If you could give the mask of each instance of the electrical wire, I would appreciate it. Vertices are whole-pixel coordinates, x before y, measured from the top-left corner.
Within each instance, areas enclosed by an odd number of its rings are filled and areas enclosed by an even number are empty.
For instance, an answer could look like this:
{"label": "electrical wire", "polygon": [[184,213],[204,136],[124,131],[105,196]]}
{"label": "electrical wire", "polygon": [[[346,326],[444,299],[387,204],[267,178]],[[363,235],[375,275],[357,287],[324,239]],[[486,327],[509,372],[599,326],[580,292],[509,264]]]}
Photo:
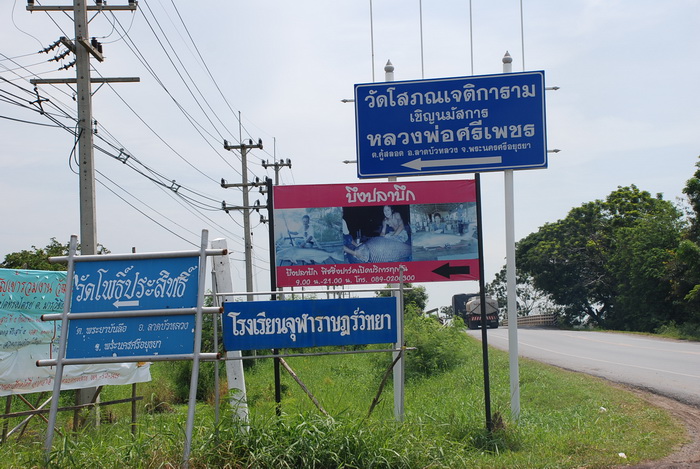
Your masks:
{"label": "electrical wire", "polygon": [[[124,32],[125,43],[135,56],[142,64],[168,96],[193,127],[226,165],[240,176],[241,172],[231,165],[211,144],[204,136],[197,121],[189,114],[168,89],[151,66],[118,20],[115,19],[116,23],[121,27]],[[197,171],[201,172],[197,167],[188,161],[173,148],[149,125],[142,118],[130,104],[108,83],[109,87],[115,94],[127,107],[131,112],[139,118],[153,134],[181,158]],[[215,182],[216,180],[201,173],[207,178]]]}
{"label": "electrical wire", "polygon": [[[69,166],[72,172],[78,174],[77,166],[78,164],[75,152],[80,133],[77,129],[71,129],[64,125],[55,124],[69,131],[75,138],[73,147],[72,147],[69,159]],[[192,206],[198,209],[220,210],[220,207],[203,204],[191,197],[178,193],[179,189],[176,193],[179,199]],[[148,179],[162,187],[169,188],[167,184],[159,180],[155,177],[148,176],[145,172],[133,166],[130,167],[135,170]],[[98,145],[94,145],[96,149],[114,158],[119,158]],[[208,220],[212,224],[217,226],[222,230],[227,231],[223,226],[219,225],[215,222],[207,217],[199,217],[203,220]],[[144,165],[145,168],[163,178],[166,177],[152,170]],[[118,186],[117,184],[102,173],[99,173],[105,178],[110,180],[113,184]],[[25,108],[38,112],[37,110],[25,105]],[[204,196],[208,199],[212,201],[217,200],[212,197]],[[192,193],[202,196],[198,191],[192,191]],[[132,157],[132,161],[140,163],[137,159]],[[182,186],[178,186],[184,190],[189,190]],[[128,204],[138,210],[132,203]],[[150,220],[153,217],[149,217],[144,213]],[[29,90],[22,90],[29,93]],[[98,133],[98,138],[103,138],[99,135]],[[161,226],[163,224],[156,222]],[[18,85],[14,85],[21,89]],[[120,188],[126,192],[123,188]],[[139,211],[143,213],[140,209]]]}
{"label": "electrical wire", "polygon": [[[184,241],[196,247],[199,246],[199,243],[193,242],[178,234],[173,231],[161,223],[154,219],[122,197],[97,178],[97,182],[99,183],[108,190],[128,205],[150,220],[155,223],[162,228]],[[99,174],[103,177],[106,177],[101,173]]]}
{"label": "electrical wire", "polygon": [[[191,86],[182,74],[168,51],[155,30],[153,26],[146,16],[144,15],[146,22],[154,35],[173,68],[197,105],[213,129],[218,133],[219,141],[225,140],[224,136],[220,133],[211,119],[200,103],[200,101],[193,91]],[[153,19],[163,35],[166,42],[173,51],[173,55],[181,65],[182,69],[190,79],[193,82],[191,77],[182,63],[169,40],[160,26],[160,24],[154,15]],[[151,14],[150,7],[146,4]],[[203,98],[203,96],[200,91],[199,95]],[[199,91],[195,84],[194,88]],[[210,133],[209,135],[213,137]]]}
{"label": "electrical wire", "polygon": [[0,115],[0,119],[10,120],[13,121],[17,122],[30,124],[39,126],[52,127],[59,127],[58,125],[54,125],[50,124],[36,122],[13,118],[6,116],[4,116]]}
{"label": "electrical wire", "polygon": [[186,32],[188,37],[193,45],[204,67],[212,82],[215,86],[221,97],[234,117],[240,123],[236,113],[222,91],[206,63],[200,51],[190,33],[190,32],[173,0],[171,0],[172,5]]}
{"label": "electrical wire", "polygon": [[[237,114],[240,111],[235,111],[227,99],[213,75],[202,55],[187,26],[179,10],[173,0],[170,1],[187,35],[195,50],[204,69],[207,73],[219,94],[233,116],[237,119],[241,129],[245,131],[246,135],[251,139],[254,139],[251,133],[245,125],[244,126]],[[261,150],[270,157],[274,159],[274,155],[270,154],[266,149]],[[259,162],[264,161],[258,157]]]}
{"label": "electrical wire", "polygon": [[[152,182],[156,183],[161,190],[165,190],[170,196],[175,197],[176,200],[180,200],[184,203],[183,207],[191,206],[197,208],[193,208],[193,210],[197,210],[202,209],[206,210],[210,206],[199,204],[198,206],[199,201],[194,198],[181,193],[181,191],[187,191],[187,188],[183,188],[178,183],[178,190],[174,191],[172,190],[172,186],[169,188],[165,186],[168,185],[161,180],[158,179],[165,177],[158,173],[157,176],[150,177],[143,171],[137,171],[145,177],[149,178]],[[59,100],[50,100],[49,104],[62,113],[58,114],[51,115],[48,113],[42,112],[45,116],[55,122],[55,125],[47,124],[42,125],[60,127],[72,133],[76,138],[77,143],[77,132],[64,124],[56,121],[59,118],[69,118],[74,122],[76,121],[75,117],[69,116],[71,115],[59,106],[63,104]],[[173,2],[173,6],[179,17],[184,26],[188,36],[194,45],[196,50],[202,61],[207,72],[214,83],[217,89],[224,99],[224,100],[229,108],[229,110],[233,110],[230,104],[226,99],[221,91],[221,89],[213,78],[209,69],[201,56],[201,54],[195,43],[192,39],[191,35],[187,29],[181,16],[179,12]],[[124,39],[133,25],[134,21],[132,16],[132,21],[130,26],[128,30],[123,28],[124,34],[120,35],[119,40],[124,40],[125,43],[129,42]],[[177,105],[188,118],[195,128],[197,128],[196,122],[193,122],[194,120],[184,109],[179,103]],[[28,66],[19,66],[17,69],[9,70],[14,72],[16,70],[23,69],[29,71],[27,67],[35,67],[43,64],[43,62],[40,64],[35,64]],[[115,158],[115,155],[111,154],[111,152],[105,149],[96,146],[96,149],[108,154],[113,158]],[[207,196],[197,191],[191,191],[198,197],[202,197],[206,199]],[[55,86],[52,87],[59,90],[62,93],[70,97],[70,94]],[[152,70],[152,69],[144,60],[144,65],[147,69]],[[30,71],[31,76],[36,76],[39,74]],[[5,100],[14,104],[18,103],[15,101],[5,99]],[[209,121],[213,128],[216,129],[212,121],[209,118]],[[106,143],[110,146],[113,146],[105,139],[102,141]],[[109,34],[111,35],[116,29],[113,22],[113,31]],[[197,88],[198,93],[203,97],[203,93]],[[30,106],[23,106],[29,109],[36,110]],[[236,168],[230,167],[235,171],[240,175],[240,172],[235,169]],[[54,21],[54,24],[60,29],[61,29],[59,25]],[[211,133],[207,133],[210,137],[215,138]],[[211,180],[215,180],[212,178],[205,175],[204,176]],[[185,66],[183,65],[178,56],[178,60],[183,67]],[[204,139],[207,140],[202,133],[198,130]],[[153,73],[157,80],[161,83],[157,76]],[[194,97],[194,93],[190,90],[190,94]],[[74,154],[75,144],[71,153]],[[101,185],[105,185],[104,182],[100,181]],[[18,77],[21,79],[26,79],[26,77]],[[250,135],[250,132],[246,129],[247,134]],[[209,198],[210,202],[214,200],[213,198]],[[19,56],[16,58],[26,57],[26,56]],[[206,113],[200,106],[201,111]],[[230,163],[226,162],[228,166],[231,166]],[[134,53],[138,58],[138,55],[135,51]],[[223,125],[220,119],[217,120]],[[207,101],[207,106],[211,109]],[[166,145],[168,144],[161,138]],[[163,87],[166,91],[167,93],[167,88]],[[71,96],[73,100],[76,97]],[[217,131],[220,137],[221,133]],[[75,90],[72,90],[74,94],[75,94]],[[41,105],[41,101],[37,104]],[[147,170],[145,170],[150,172],[150,168]],[[41,72],[44,73],[51,73],[49,72]],[[137,170],[133,167],[132,165],[132,169]],[[267,153],[269,156],[269,152],[264,152]],[[120,96],[120,99],[124,100]],[[218,207],[217,210],[221,210]],[[228,216],[233,219],[230,215]],[[187,74],[190,79],[189,74]],[[54,103],[53,101],[58,101]],[[244,127],[241,125],[242,129]],[[145,169],[147,167],[144,165]],[[240,226],[237,222],[236,224]],[[174,97],[170,96],[174,99]],[[256,227],[260,225],[258,224]],[[38,92],[37,95],[38,98]]]}
{"label": "electrical wire", "polygon": [[42,44],[42,42],[35,36],[23,30],[19,27],[15,21],[15,17],[14,16],[15,12],[15,8],[17,4],[17,0],[15,0],[12,7],[11,14],[11,20],[15,28],[20,32],[28,36],[37,41],[37,43]]}

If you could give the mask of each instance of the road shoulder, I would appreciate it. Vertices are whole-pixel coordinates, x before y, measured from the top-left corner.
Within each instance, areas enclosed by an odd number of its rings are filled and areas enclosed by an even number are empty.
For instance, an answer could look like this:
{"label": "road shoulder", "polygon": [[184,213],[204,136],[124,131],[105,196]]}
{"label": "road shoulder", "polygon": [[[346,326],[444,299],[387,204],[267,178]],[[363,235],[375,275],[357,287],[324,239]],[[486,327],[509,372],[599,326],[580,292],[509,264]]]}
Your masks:
{"label": "road shoulder", "polygon": [[[667,457],[660,460],[644,462],[631,467],[637,469],[667,468],[680,469],[700,468],[700,408],[694,405],[686,404],[674,399],[640,389],[616,383],[611,384],[634,394],[654,406],[669,412],[673,417],[682,422],[686,428],[688,440]],[[628,468],[631,466],[619,466]]]}

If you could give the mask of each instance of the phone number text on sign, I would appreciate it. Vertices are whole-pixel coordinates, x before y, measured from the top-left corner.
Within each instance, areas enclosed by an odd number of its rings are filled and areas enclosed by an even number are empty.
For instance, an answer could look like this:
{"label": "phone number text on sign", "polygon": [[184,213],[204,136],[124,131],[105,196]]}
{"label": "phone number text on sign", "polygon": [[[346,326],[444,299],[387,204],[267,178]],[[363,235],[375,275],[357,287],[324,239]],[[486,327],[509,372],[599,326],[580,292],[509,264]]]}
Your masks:
{"label": "phone number text on sign", "polygon": [[[284,272],[296,286],[326,286],[350,284],[375,283],[396,283],[400,281],[409,282],[416,282],[416,275],[408,273],[409,267],[405,264],[382,266],[369,264],[370,265],[344,266],[328,265],[310,266],[300,270],[289,268]],[[403,276],[399,272],[403,268]]]}

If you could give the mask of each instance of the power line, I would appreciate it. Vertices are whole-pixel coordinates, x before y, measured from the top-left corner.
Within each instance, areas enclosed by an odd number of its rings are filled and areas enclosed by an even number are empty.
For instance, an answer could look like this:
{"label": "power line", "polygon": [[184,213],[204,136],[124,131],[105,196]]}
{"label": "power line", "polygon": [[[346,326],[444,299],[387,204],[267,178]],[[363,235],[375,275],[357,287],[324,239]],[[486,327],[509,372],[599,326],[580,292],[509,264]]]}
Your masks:
{"label": "power line", "polygon": [[[187,76],[193,87],[210,110],[224,128],[226,127],[206,99],[183,63],[174,47],[162,28],[157,18],[153,13],[148,4],[145,6],[151,14],[162,35],[172,51],[174,56],[182,68],[182,70]],[[173,61],[170,55],[158,37],[150,22],[146,19],[147,23],[151,29],[176,72],[196,103],[211,125],[219,135],[219,141],[224,140],[224,135],[219,132],[214,123],[209,117],[205,109],[201,106],[200,101],[195,95],[187,81],[180,72],[180,71]]]}
{"label": "power line", "polygon": [[[158,225],[162,228],[184,241],[194,246],[198,246],[199,244],[191,241],[176,233],[165,226],[161,223],[154,219],[138,208],[122,197],[113,190],[107,186],[101,181],[98,179],[97,181],[104,187],[111,192],[120,199],[136,210],[144,216]],[[98,171],[97,171],[102,177],[107,177]]]}
{"label": "power line", "polygon": [[39,126],[52,127],[59,127],[61,126],[49,124],[36,122],[29,121],[21,119],[18,119],[0,115],[1,120],[2,119],[9,120],[17,122],[30,124]]}
{"label": "power line", "polygon": [[[114,149],[121,152],[117,155],[98,145],[94,145],[96,149],[110,157],[119,161],[125,164],[138,173],[152,182],[173,192],[177,193],[179,197],[189,204],[201,210],[220,211],[219,199],[189,188],[178,183],[146,165],[137,158],[122,152],[124,148],[118,148],[104,138],[99,132],[96,137]],[[54,118],[46,113],[42,113],[56,124],[52,125],[48,124],[41,124],[39,125],[58,127],[62,128],[76,137],[77,131],[59,122]],[[11,103],[36,112],[40,111],[24,103],[22,98],[15,94],[10,94],[15,100],[7,100]],[[194,195],[191,197],[181,192],[188,192]],[[22,91],[29,93],[28,91],[14,84]],[[199,197],[202,201],[195,199],[193,196]],[[77,119],[72,118],[73,122],[77,122]],[[105,129],[103,133],[110,133]],[[144,168],[140,169],[136,165]],[[212,204],[207,202],[215,202]]]}
{"label": "power line", "polygon": [[[150,168],[134,158],[132,161],[137,162],[133,164],[130,163],[129,166],[143,176],[148,178],[158,186],[162,190],[166,190],[166,192],[177,200],[182,201],[185,207],[192,207],[192,210],[198,211],[201,210],[220,210],[220,208],[207,203],[207,201],[213,202],[214,198],[206,196],[200,192],[192,190],[192,197],[187,192],[189,189],[177,184],[179,189],[176,191],[172,190],[173,186],[169,185],[172,181],[165,181],[165,176],[157,172],[152,173]],[[60,106],[66,106],[58,100],[52,99],[48,104],[58,110],[61,114],[48,115],[48,113],[43,114],[48,118],[56,123],[55,126],[60,127],[76,136],[77,132],[66,124],[57,120],[60,118],[68,118],[73,124],[76,120],[76,118],[71,116],[70,113],[61,108]],[[176,103],[178,107],[198,131],[205,141],[209,141],[200,130],[201,126],[198,127],[196,120],[184,109],[170,93],[164,85],[148,62],[143,58],[142,62],[147,69],[149,70],[166,92]],[[230,103],[226,99],[221,90],[203,59],[185,24],[182,22],[188,36],[194,45],[207,72],[215,85],[217,90],[224,99],[229,109],[232,110]],[[139,57],[138,49],[128,36],[130,30],[134,23],[133,18],[128,30],[119,24],[124,34],[119,38],[130,47],[129,42],[130,40],[133,45],[132,50],[137,58]],[[28,71],[31,76],[38,76],[38,74],[30,71],[28,67],[35,68],[42,64],[34,64],[26,66],[17,66],[19,67],[10,71],[16,75],[20,76],[14,71],[22,69]],[[113,158],[116,158],[115,154],[118,148],[109,149],[100,147],[98,144],[95,148]],[[199,169],[188,162],[186,158],[173,149],[165,140],[158,136],[159,139],[175,153],[182,158],[196,170]],[[228,161],[222,158],[223,161],[236,172],[238,172]],[[64,90],[54,86],[58,90],[65,95],[70,96],[70,93],[65,92]],[[219,185],[217,181],[203,173],[201,174]],[[115,91],[115,94],[129,107],[125,100]],[[132,109],[131,109],[139,118],[145,125],[145,121]],[[182,21],[182,18],[179,12],[173,3],[175,10]],[[32,110],[37,110],[23,103],[24,108],[25,107]],[[113,146],[105,139],[101,140],[111,147]],[[211,139],[216,138],[213,134],[209,133],[208,134]],[[185,67],[179,57],[178,58],[178,62],[184,67]],[[198,87],[197,90],[198,93],[203,96],[202,92]],[[216,127],[210,119],[212,126],[216,131]],[[200,109],[207,114],[207,113],[200,105]],[[143,165],[143,169],[139,169],[139,165]],[[112,23],[114,31],[115,29],[115,23]],[[24,77],[18,77],[23,80],[27,78]],[[30,94],[32,92],[22,89]],[[223,125],[220,118],[218,121]],[[194,95],[194,94],[190,89],[190,93]],[[211,111],[211,106],[207,104]],[[59,29],[61,28],[54,22]],[[103,126],[100,130],[104,130]],[[48,72],[40,72],[43,73],[50,73]],[[102,181],[101,184],[105,184]]]}
{"label": "power line", "polygon": [[[125,31],[124,38],[126,38],[125,43],[136,57],[153,77],[159,85],[166,93],[192,126],[200,135],[203,139],[214,151],[225,164],[235,171],[237,171],[217,150],[204,136],[200,130],[200,127],[196,120],[189,114],[168,89],[155,71],[150,65],[130,36],[129,36],[117,19],[117,24]],[[151,132],[155,135],[182,159],[199,172],[202,172],[188,161],[171,147],[164,140],[151,126],[147,124],[130,104],[110,86],[112,90],[127,107],[135,115],[144,123]],[[215,180],[203,174],[207,178],[215,182]],[[217,137],[210,135],[213,140]]]}
{"label": "power line", "polygon": [[[231,112],[234,118],[238,120],[236,112],[228,101],[211,72],[204,59],[200,51],[190,33],[182,17],[173,0],[171,0],[174,9],[184,28],[187,35],[194,47],[206,71],[226,105]],[[249,135],[249,137],[253,137]]]}

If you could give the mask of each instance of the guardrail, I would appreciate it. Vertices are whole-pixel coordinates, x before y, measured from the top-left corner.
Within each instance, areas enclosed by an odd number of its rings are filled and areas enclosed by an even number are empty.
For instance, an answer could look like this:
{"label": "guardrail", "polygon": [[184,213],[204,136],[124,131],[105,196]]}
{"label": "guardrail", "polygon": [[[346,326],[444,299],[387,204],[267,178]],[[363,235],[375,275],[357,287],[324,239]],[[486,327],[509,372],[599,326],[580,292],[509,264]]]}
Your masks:
{"label": "guardrail", "polygon": [[[557,315],[553,314],[547,314],[543,315],[519,316],[517,319],[517,323],[519,327],[551,326],[555,326],[557,323]],[[507,317],[502,323],[503,326],[507,326],[508,322]]]}

